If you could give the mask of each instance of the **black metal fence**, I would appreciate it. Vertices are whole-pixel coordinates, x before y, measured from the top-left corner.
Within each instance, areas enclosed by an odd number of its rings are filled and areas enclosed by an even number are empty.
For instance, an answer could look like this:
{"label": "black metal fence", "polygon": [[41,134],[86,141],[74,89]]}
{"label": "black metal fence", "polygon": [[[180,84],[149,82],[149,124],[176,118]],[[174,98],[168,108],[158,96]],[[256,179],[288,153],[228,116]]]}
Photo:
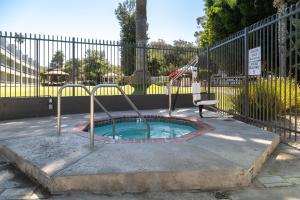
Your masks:
{"label": "black metal fence", "polygon": [[[79,83],[90,86],[102,83],[116,83],[122,86],[127,94],[165,94],[169,75],[187,64],[192,58],[196,56],[199,50],[192,47],[152,46],[137,46],[133,44],[122,44],[118,42],[74,38],[34,35],[28,34],[0,32],[0,61],[1,65],[0,84],[0,97],[40,97],[57,96],[58,89],[63,85],[69,83]],[[187,75],[183,80],[179,93],[190,93],[191,76]],[[117,95],[120,93],[113,88],[101,88],[97,95]],[[82,96],[86,95],[82,89],[70,90],[64,92],[64,96]],[[137,53],[145,55],[137,57]]]}
{"label": "black metal fence", "polygon": [[[56,96],[60,86],[69,83],[79,83],[91,86],[101,83],[116,83],[122,86],[128,95],[134,94],[153,95],[166,93],[166,86],[169,78],[196,56],[199,56],[198,75],[205,89],[209,94],[214,93],[218,101],[217,108],[242,120],[281,134],[283,138],[295,139],[300,132],[300,90],[299,86],[300,76],[300,4],[288,8],[285,12],[272,16],[253,25],[205,49],[201,49],[189,47],[153,46],[137,46],[133,44],[122,44],[117,42],[61,37],[7,33],[0,32],[0,61],[1,65],[0,84],[0,97],[43,97]],[[182,78],[181,87],[173,87],[173,92],[186,93],[191,93],[191,75],[187,74]],[[74,90],[65,90],[64,96],[85,96],[84,91],[80,89]],[[117,91],[111,88],[102,88],[96,95],[119,95]]]}
{"label": "black metal fence", "polygon": [[299,16],[300,10],[300,3],[289,8],[283,13],[276,15],[270,17],[257,23],[214,45],[208,49],[209,55],[209,62],[211,78],[210,85],[210,92],[215,93],[219,102],[217,106],[220,110],[231,114],[243,120],[276,132],[280,133],[283,138],[295,139],[300,129],[300,89],[299,85],[300,77],[300,20]]}

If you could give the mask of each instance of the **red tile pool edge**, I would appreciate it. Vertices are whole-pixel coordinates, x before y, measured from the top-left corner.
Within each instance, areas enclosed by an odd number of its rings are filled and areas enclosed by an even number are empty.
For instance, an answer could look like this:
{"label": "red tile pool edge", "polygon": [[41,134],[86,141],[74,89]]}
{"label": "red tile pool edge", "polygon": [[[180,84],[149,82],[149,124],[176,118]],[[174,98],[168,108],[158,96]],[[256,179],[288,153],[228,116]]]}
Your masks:
{"label": "red tile pool edge", "polygon": [[[198,128],[198,130],[189,133],[180,137],[176,138],[168,138],[138,139],[116,140],[109,138],[97,135],[94,136],[96,142],[97,141],[102,142],[110,144],[116,144],[137,143],[149,143],[178,142],[186,141],[196,137],[200,136],[215,128],[209,125],[194,118],[184,117],[186,118],[176,117],[159,116],[151,115],[146,115],[144,116],[147,120],[147,118],[161,118],[169,120],[177,120],[189,122]],[[89,138],[89,132],[84,131],[89,125],[88,121],[77,125],[72,131],[76,134],[86,138]],[[119,117],[114,117],[114,119],[119,119],[138,118],[138,116],[117,116]],[[108,119],[103,119],[95,121],[95,124],[101,122],[106,122],[110,120]]]}

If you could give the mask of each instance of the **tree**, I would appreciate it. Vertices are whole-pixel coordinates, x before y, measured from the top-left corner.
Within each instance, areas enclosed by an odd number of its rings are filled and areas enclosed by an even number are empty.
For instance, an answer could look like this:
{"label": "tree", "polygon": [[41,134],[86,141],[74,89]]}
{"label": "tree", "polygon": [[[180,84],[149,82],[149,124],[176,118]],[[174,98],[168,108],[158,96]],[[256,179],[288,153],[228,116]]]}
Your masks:
{"label": "tree", "polygon": [[78,79],[78,78],[80,79],[83,74],[80,74],[81,71],[82,73],[82,69],[81,62],[77,57],[76,60],[75,58],[73,62],[73,59],[71,59],[67,61],[66,62],[64,66],[64,71],[69,74],[69,77],[72,81],[74,76],[74,79],[75,83]]}
{"label": "tree", "polygon": [[[144,68],[147,64],[146,59],[147,61],[146,51],[142,48],[135,48],[135,46],[143,46],[147,44],[147,27],[148,29],[147,20],[147,15],[146,10],[147,0],[127,0],[122,3],[119,3],[118,8],[114,11],[121,27],[121,34],[120,32],[121,40],[121,58],[122,70],[125,75],[132,75],[131,82],[133,86],[142,84],[144,76]],[[148,82],[148,78],[150,80],[146,74],[146,82]],[[138,88],[143,88],[139,86]]]}
{"label": "tree", "polygon": [[150,43],[150,47],[147,53],[148,57],[148,68],[152,76],[167,76],[173,71],[178,68],[186,65],[195,55],[196,54],[192,53],[195,47],[193,43],[182,40],[177,40],[173,41],[173,45],[167,44],[164,40],[158,39],[160,40],[156,41]]}
{"label": "tree", "polygon": [[[147,21],[147,0],[136,0],[136,12],[135,16],[136,28],[136,42],[137,46],[142,47],[146,46],[148,38],[147,33],[148,28]],[[136,51],[136,71],[140,71],[147,70],[143,68],[147,65],[145,50],[144,48],[137,48]]]}
{"label": "tree", "polygon": [[142,87],[145,82],[147,86],[151,81],[150,76],[151,76],[147,68],[147,52],[145,48],[146,48],[148,38],[147,35],[148,26],[147,21],[147,0],[136,0],[136,13],[135,17],[136,27],[136,61],[135,70],[131,78],[131,83],[135,88],[134,94],[138,94],[143,93],[146,87]]}
{"label": "tree", "polygon": [[17,34],[19,33],[15,33],[15,38],[16,44],[17,42],[20,46],[23,42],[24,44],[24,38],[22,34],[22,33]]}
{"label": "tree", "polygon": [[273,0],[205,0],[205,9],[206,17],[201,17],[197,19],[197,23],[201,31],[196,32],[194,36],[197,36],[198,46],[204,47],[224,38],[264,18],[277,12],[273,5]]}
{"label": "tree", "polygon": [[133,46],[136,42],[136,36],[135,32],[136,27],[135,22],[135,4],[136,6],[135,0],[127,0],[122,3],[119,3],[117,9],[115,10],[115,14],[118,20],[121,27],[120,35],[121,41],[121,66],[122,70],[125,75],[130,75],[134,72],[135,68],[135,50]]}
{"label": "tree", "polygon": [[147,61],[148,69],[152,77],[153,76],[158,76],[167,74],[163,72],[162,72],[161,68],[164,66],[166,66],[165,58],[164,57],[167,51],[166,49],[168,49],[172,48],[172,45],[168,44],[162,39],[158,39],[157,41],[153,41],[150,43],[150,47],[147,52]]}
{"label": "tree", "polygon": [[51,67],[63,67],[64,59],[64,53],[61,51],[56,51],[56,52],[53,56],[51,62]]}
{"label": "tree", "polygon": [[193,51],[193,47],[194,47],[193,43],[189,42],[180,39],[178,40],[174,40],[173,43],[173,48],[167,52],[164,56],[165,61],[168,66],[170,67],[172,66],[176,68],[184,66],[189,63],[189,61],[196,55],[192,53]]}
{"label": "tree", "polygon": [[276,9],[271,5],[273,4],[272,0],[237,0],[237,4],[236,5],[238,8],[242,16],[241,23],[242,28],[249,26],[259,21],[260,20],[265,18],[271,15],[276,13]]}
{"label": "tree", "polygon": [[181,39],[177,39],[179,40],[174,40],[173,42],[173,46],[181,48],[191,48],[195,47],[193,43],[191,42],[185,41]]}
{"label": "tree", "polygon": [[[286,77],[286,69],[287,51],[287,19],[281,19],[278,23],[278,41],[279,65],[279,75],[284,77],[285,75]],[[277,8],[277,12],[279,15],[283,13],[287,7],[287,2],[284,0],[274,0],[274,7]]]}
{"label": "tree", "polygon": [[211,28],[208,23],[209,23],[206,16],[201,16],[196,19],[198,27],[200,30],[195,32],[194,36],[196,37],[196,41],[198,45],[198,46],[205,47],[209,45],[209,41],[212,40],[208,38],[211,34]]}
{"label": "tree", "polygon": [[296,18],[298,17],[296,16],[292,18],[290,18],[290,22],[293,28],[290,31],[289,36],[289,40],[291,45],[289,47],[288,55],[291,59],[293,61],[289,63],[290,67],[288,76],[289,75],[290,75],[295,78],[298,82],[299,84],[300,80],[300,65],[297,59],[295,59],[295,58],[300,56],[300,19]]}
{"label": "tree", "polygon": [[109,68],[109,64],[105,59],[105,54],[103,51],[91,50],[87,50],[86,53],[86,57],[84,60],[84,64],[83,68],[84,74],[86,80],[93,80],[99,83],[101,82],[101,78],[105,71],[105,69]]}
{"label": "tree", "polygon": [[[279,75],[282,76],[286,76],[287,74],[287,37],[288,33],[287,26],[287,20],[288,19],[284,18],[280,20],[278,24],[278,33],[279,57]],[[298,2],[295,0],[274,0],[273,3],[274,7],[277,8],[277,12],[279,15],[283,14],[288,6],[292,4]]]}
{"label": "tree", "polygon": [[[17,48],[14,50],[18,49],[20,52],[19,56],[21,57],[21,44],[24,42],[24,38],[21,32],[20,34],[16,33],[15,33],[15,44],[17,44]],[[14,65],[16,69],[19,68],[19,70],[22,70],[22,65],[21,63],[17,64],[16,59],[14,61]],[[17,80],[15,77],[15,82],[16,84]],[[21,83],[21,80],[20,81]]]}
{"label": "tree", "polygon": [[159,47],[157,48],[161,47],[165,47],[163,48],[170,47],[171,47],[171,45],[166,43],[165,40],[161,39],[156,40],[158,41],[154,41],[150,42],[150,46],[153,47]]}

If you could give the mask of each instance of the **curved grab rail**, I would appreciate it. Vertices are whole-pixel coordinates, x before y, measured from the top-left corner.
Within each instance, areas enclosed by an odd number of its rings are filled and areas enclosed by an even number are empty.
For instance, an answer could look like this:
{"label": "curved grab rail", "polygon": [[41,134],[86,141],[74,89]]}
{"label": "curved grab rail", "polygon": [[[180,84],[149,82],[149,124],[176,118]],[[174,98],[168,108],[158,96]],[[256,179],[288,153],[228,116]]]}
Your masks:
{"label": "curved grab rail", "polygon": [[[185,73],[188,71],[188,68],[184,69],[186,70],[183,70],[179,73],[173,78],[170,80],[167,86],[168,93],[169,97],[169,116],[171,116],[172,108],[172,88],[173,82],[183,75]],[[193,67],[197,64],[198,60],[198,57],[195,58],[186,65],[187,66],[193,66]]]}
{"label": "curved grab rail", "polygon": [[[57,135],[60,136],[61,134],[61,94],[64,89],[70,87],[80,87],[84,89],[89,95],[90,97],[91,93],[87,87],[81,84],[68,84],[61,87],[58,92],[57,109]],[[99,106],[108,116],[112,122],[113,124],[113,128],[112,126],[113,132],[113,137],[115,137],[115,122],[113,118],[103,105],[95,98],[92,99],[99,105]]]}
{"label": "curved grab rail", "polygon": [[90,99],[90,142],[93,147],[94,143],[94,100],[93,102],[94,95],[97,90],[98,89],[102,87],[114,87],[118,89],[125,98],[126,100],[138,115],[143,121],[146,125],[147,129],[147,138],[150,138],[150,127],[148,123],[144,117],[141,114],[133,102],[128,97],[120,86],[116,84],[99,84],[95,86],[91,92]]}

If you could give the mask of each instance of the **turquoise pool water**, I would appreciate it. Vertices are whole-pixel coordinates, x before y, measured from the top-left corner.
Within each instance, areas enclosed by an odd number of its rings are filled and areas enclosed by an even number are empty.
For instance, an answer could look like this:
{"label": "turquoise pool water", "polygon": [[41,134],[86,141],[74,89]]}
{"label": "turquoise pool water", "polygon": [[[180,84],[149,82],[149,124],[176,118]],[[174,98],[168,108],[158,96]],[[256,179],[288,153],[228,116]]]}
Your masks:
{"label": "turquoise pool water", "polygon": [[[197,130],[196,126],[191,123],[179,121],[180,120],[169,120],[152,118],[148,118],[147,121],[150,127],[150,134],[151,138],[176,138],[194,131]],[[130,119],[116,120],[116,128],[115,139],[146,139],[147,137],[146,128],[145,123],[141,122],[138,118],[132,118]],[[105,124],[96,124],[95,129],[95,134],[107,137],[112,138],[112,123]]]}

